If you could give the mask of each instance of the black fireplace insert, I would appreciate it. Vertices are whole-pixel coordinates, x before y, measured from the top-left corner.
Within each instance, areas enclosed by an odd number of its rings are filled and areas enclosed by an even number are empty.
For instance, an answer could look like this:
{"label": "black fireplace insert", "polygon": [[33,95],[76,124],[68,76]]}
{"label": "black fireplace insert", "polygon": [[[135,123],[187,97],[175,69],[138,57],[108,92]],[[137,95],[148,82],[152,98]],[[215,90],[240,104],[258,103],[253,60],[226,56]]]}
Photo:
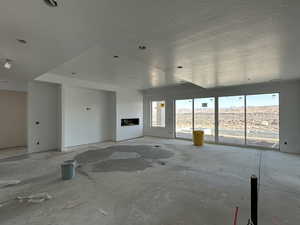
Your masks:
{"label": "black fireplace insert", "polygon": [[121,126],[134,126],[139,125],[139,118],[128,118],[124,119],[121,119]]}

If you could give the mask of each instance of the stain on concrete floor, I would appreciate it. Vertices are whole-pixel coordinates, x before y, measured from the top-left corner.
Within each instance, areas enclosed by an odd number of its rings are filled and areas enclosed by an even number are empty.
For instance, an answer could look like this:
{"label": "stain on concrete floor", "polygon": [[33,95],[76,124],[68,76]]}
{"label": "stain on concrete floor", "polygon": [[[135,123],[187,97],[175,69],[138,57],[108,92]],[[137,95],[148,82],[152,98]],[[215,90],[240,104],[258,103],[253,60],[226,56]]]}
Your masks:
{"label": "stain on concrete floor", "polygon": [[[202,147],[200,151],[188,142],[173,140],[162,140],[160,149],[169,150],[175,154],[172,158],[152,159],[143,158],[140,152],[124,152],[117,149],[113,151],[104,151],[107,156],[95,159],[91,159],[89,154],[78,155],[83,152],[54,153],[55,152],[30,155],[30,159],[0,164],[0,176],[2,180],[22,178],[22,182],[18,185],[0,190],[0,221],[0,225],[7,225],[16,224],[20,225],[37,224],[65,225],[69,224],[76,225],[84,224],[89,225],[99,224],[114,225],[172,225],[195,224],[218,225],[231,220],[233,211],[236,205],[240,206],[239,224],[246,224],[249,217],[249,177],[258,171],[259,159],[257,151],[246,149],[215,145],[207,145]],[[286,225],[298,224],[300,219],[299,208],[299,171],[294,168],[300,168],[300,161],[298,156],[278,152],[264,151],[260,202],[261,224],[270,225],[275,214],[277,224]],[[116,165],[141,159],[153,164],[153,168],[147,168],[144,173],[133,172],[89,173],[99,164],[110,160],[119,162]],[[81,175],[72,180],[62,181],[60,177],[60,165],[63,161],[71,159],[77,155],[78,159],[90,160],[91,163],[83,163],[84,172],[77,170]],[[20,195],[35,194],[42,192],[46,192],[53,196],[53,200],[40,203],[21,203],[15,198]],[[146,138],[121,145],[129,145],[132,149],[132,144],[145,145],[158,142],[157,139]],[[100,145],[104,148],[97,151],[91,151],[94,156],[102,152],[107,145]],[[158,162],[167,162],[166,166],[161,166]],[[108,214],[103,216],[102,209]],[[173,141],[173,145],[165,143]],[[282,214],[282,208],[287,209]]]}
{"label": "stain on concrete floor", "polygon": [[16,156],[12,156],[7,158],[0,159],[0,163],[5,162],[10,162],[17,161],[25,159],[27,159],[30,157],[27,155],[20,155]]}
{"label": "stain on concrete floor", "polygon": [[161,159],[166,159],[171,157],[175,154],[173,152],[159,148],[154,146],[146,145],[118,145],[96,150],[90,150],[80,154],[75,157],[79,164],[84,165],[90,164],[93,172],[103,172],[124,171],[129,172],[141,170],[144,170],[149,167],[152,167],[153,163],[157,163]]}
{"label": "stain on concrete floor", "polygon": [[94,164],[93,167],[93,172],[102,172],[121,171],[125,171],[129,172],[141,170],[144,170],[149,167],[152,167],[152,163],[143,159],[118,159],[116,160],[109,160]]}

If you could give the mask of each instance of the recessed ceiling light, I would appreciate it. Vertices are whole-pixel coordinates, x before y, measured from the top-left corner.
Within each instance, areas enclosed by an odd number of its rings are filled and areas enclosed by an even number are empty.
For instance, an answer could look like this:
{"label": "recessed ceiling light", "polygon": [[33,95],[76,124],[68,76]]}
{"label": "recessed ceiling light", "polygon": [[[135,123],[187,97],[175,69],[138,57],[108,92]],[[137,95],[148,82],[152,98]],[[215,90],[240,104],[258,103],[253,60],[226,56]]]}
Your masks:
{"label": "recessed ceiling light", "polygon": [[18,42],[22,44],[27,44],[27,41],[23,39],[17,39]]}
{"label": "recessed ceiling light", "polygon": [[48,6],[53,7],[57,7],[58,5],[57,0],[44,0],[44,1]]}
{"label": "recessed ceiling light", "polygon": [[11,61],[12,63],[12,60],[8,59],[6,59],[4,64],[4,68],[7,69],[11,69],[12,65]]}
{"label": "recessed ceiling light", "polygon": [[177,66],[178,69],[182,69],[184,67],[182,66]]}
{"label": "recessed ceiling light", "polygon": [[142,50],[146,50],[148,48],[144,45],[140,45],[139,47],[138,45],[138,49]]}
{"label": "recessed ceiling light", "polygon": [[115,58],[119,58],[119,56],[117,55],[112,56]]}

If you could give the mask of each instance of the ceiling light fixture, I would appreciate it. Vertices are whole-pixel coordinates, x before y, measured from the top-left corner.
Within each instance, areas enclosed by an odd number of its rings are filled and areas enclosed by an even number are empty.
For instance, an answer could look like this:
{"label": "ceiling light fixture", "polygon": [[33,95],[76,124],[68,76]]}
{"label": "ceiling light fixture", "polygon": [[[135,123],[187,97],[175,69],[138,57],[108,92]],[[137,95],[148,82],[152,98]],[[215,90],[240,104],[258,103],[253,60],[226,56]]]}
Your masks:
{"label": "ceiling light fixture", "polygon": [[44,1],[48,6],[53,7],[58,7],[58,4],[56,0],[44,0]]}
{"label": "ceiling light fixture", "polygon": [[137,47],[139,48],[137,49],[142,50],[146,50],[148,48],[144,45],[141,45]]}
{"label": "ceiling light fixture", "polygon": [[19,43],[23,44],[27,44],[27,41],[23,39],[16,39]]}
{"label": "ceiling light fixture", "polygon": [[4,64],[4,68],[9,70],[10,68],[11,70],[12,64],[11,62],[13,61],[9,59],[6,59]]}

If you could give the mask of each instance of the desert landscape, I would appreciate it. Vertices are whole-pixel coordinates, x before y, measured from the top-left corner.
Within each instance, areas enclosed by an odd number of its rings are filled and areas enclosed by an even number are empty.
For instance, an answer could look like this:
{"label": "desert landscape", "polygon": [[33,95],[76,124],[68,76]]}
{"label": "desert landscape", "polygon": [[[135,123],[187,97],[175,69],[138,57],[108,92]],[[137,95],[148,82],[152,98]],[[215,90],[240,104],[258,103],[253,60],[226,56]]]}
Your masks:
{"label": "desert landscape", "polygon": [[[279,136],[279,110],[278,106],[248,106],[246,110],[247,144],[267,147],[278,148]],[[243,107],[233,107],[231,108],[224,108],[219,109],[219,141],[226,143],[244,144],[245,136],[245,115]],[[206,139],[210,141],[214,141],[214,132],[215,122],[214,109],[210,108],[201,108],[199,109],[195,109],[195,129],[202,129],[205,131]],[[176,129],[177,137],[182,137],[191,138],[192,127],[191,110],[187,109],[179,109],[176,114]]]}

